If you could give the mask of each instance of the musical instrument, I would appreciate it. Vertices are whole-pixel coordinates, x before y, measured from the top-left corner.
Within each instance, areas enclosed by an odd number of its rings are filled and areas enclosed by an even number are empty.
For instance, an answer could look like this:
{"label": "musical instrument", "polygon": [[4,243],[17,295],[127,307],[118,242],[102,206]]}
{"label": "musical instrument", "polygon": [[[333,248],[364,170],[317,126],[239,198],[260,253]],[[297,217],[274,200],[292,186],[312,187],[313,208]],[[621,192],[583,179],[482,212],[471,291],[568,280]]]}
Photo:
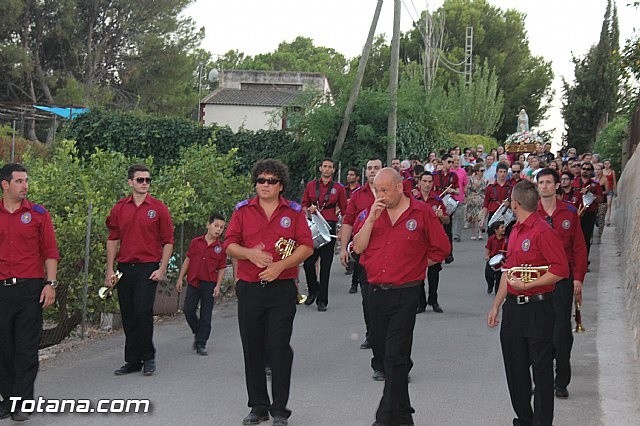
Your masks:
{"label": "musical instrument", "polygon": [[440,199],[441,197],[442,199],[447,192],[453,185],[448,185],[450,186],[446,187],[440,195]]}
{"label": "musical instrument", "polygon": [[447,194],[442,198],[442,202],[444,203],[447,215],[451,215],[454,213],[458,206],[459,202],[454,199],[451,195],[452,194]]}
{"label": "musical instrument", "polygon": [[108,299],[112,297],[113,289],[123,275],[121,271],[117,271],[110,277],[110,281],[114,285],[110,287],[106,286],[99,287],[98,294],[100,299],[104,300]]}
{"label": "musical instrument", "polygon": [[589,192],[588,192],[582,195],[582,204],[579,208],[578,211],[578,215],[581,216],[597,198],[593,193]]}
{"label": "musical instrument", "polygon": [[354,252],[353,247],[353,241],[350,241],[348,244],[346,249],[350,259],[356,262],[358,262],[360,255]]}
{"label": "musical instrument", "polygon": [[[280,254],[282,260],[289,257],[298,246],[297,242],[292,239],[287,239],[281,236],[276,242],[274,246],[277,253]],[[297,293],[296,304],[303,304],[306,300],[308,296]]]}
{"label": "musical instrument", "polygon": [[[514,280],[519,278],[523,283],[527,284],[535,281],[541,277],[544,272],[548,271],[549,266],[533,266],[525,264],[507,269],[507,280]],[[517,273],[520,276],[516,276]]]}
{"label": "musical instrument", "polygon": [[576,326],[574,332],[579,333],[584,332],[585,330],[582,324],[581,315],[581,306],[580,304],[576,299],[575,304],[575,316]]}
{"label": "musical instrument", "polygon": [[503,266],[506,256],[502,253],[498,253],[490,258],[489,261],[489,265],[493,271],[500,271],[502,268],[502,264]]}
{"label": "musical instrument", "polygon": [[515,216],[513,212],[509,206],[509,202],[503,202],[500,207],[496,210],[489,220],[486,226],[491,227],[495,222],[501,221],[504,223],[505,227],[513,221],[515,220]]}
{"label": "musical instrument", "polygon": [[314,245],[314,250],[322,247],[330,242],[332,238],[337,238],[337,236],[331,234],[331,227],[321,214],[320,215],[317,211],[307,217],[307,222],[312,234],[312,237]]}

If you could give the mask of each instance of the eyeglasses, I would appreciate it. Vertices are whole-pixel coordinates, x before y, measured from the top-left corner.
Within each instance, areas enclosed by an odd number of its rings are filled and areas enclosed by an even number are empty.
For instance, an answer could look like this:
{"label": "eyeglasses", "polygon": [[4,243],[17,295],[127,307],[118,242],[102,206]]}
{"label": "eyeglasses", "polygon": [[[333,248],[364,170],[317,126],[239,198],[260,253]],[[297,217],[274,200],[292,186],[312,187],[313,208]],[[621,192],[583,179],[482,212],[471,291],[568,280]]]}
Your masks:
{"label": "eyeglasses", "polygon": [[454,161],[450,160],[445,161],[450,164],[453,163],[453,162]]}
{"label": "eyeglasses", "polygon": [[570,167],[575,168],[579,168],[582,166],[578,164],[575,164]]}
{"label": "eyeglasses", "polygon": [[562,177],[561,180],[570,180],[570,178],[566,177]]}
{"label": "eyeglasses", "polygon": [[593,169],[589,167],[582,167],[582,170],[585,171],[593,171]]}
{"label": "eyeglasses", "polygon": [[270,185],[275,185],[281,182],[281,180],[276,178],[268,178],[260,177],[256,179],[256,183],[260,184],[264,184],[266,183]]}
{"label": "eyeglasses", "polygon": [[485,169],[480,169],[477,171],[481,172],[485,172]]}
{"label": "eyeglasses", "polygon": [[145,183],[149,184],[152,182],[152,178],[150,177],[139,177],[135,178],[135,180],[138,184],[142,184]]}

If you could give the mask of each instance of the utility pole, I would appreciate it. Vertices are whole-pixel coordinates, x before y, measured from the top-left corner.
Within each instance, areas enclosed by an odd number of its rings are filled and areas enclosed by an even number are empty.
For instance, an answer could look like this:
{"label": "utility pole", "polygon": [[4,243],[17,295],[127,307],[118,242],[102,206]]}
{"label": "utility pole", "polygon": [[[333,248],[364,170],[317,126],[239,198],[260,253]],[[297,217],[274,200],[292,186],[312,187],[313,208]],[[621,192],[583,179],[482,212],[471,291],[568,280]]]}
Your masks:
{"label": "utility pole", "polygon": [[345,110],[343,120],[332,156],[334,160],[338,159],[343,148],[350,121],[350,115],[352,114],[361,86],[366,66],[370,53],[373,41],[383,2],[383,0],[378,0],[366,42],[360,59],[355,81]]}
{"label": "utility pole", "polygon": [[388,129],[387,160],[387,164],[391,164],[391,160],[396,157],[397,127],[397,97],[398,85],[399,63],[400,37],[400,26],[401,0],[394,0],[394,14],[393,35],[391,43],[391,54],[390,75],[389,88],[390,104],[391,108],[388,117]]}
{"label": "utility pole", "polygon": [[465,69],[464,67],[465,83],[468,85],[472,83],[473,65],[473,27],[466,27],[465,57]]}

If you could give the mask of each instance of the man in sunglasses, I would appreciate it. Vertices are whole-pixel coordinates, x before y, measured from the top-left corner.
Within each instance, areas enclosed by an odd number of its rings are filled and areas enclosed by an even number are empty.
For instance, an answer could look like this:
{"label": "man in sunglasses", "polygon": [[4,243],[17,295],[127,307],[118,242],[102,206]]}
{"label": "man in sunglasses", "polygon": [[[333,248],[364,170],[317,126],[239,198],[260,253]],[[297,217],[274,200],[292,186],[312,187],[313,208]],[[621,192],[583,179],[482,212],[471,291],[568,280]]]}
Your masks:
{"label": "man in sunglasses", "polygon": [[[308,183],[302,196],[301,204],[308,217],[314,214],[322,215],[331,228],[331,235],[335,235],[338,218],[338,210],[344,212],[348,204],[344,187],[339,183],[334,182],[332,178],[335,170],[334,161],[330,158],[325,158],[319,167],[320,177]],[[327,310],[329,277],[334,255],[335,239],[331,238],[329,242],[322,246],[315,249],[313,253],[304,263],[304,270],[309,294],[305,304],[309,306],[316,302],[318,311],[323,312]],[[319,281],[316,271],[316,263],[320,258],[320,277]]]}
{"label": "man in sunglasses", "polygon": [[[587,254],[590,253],[591,242],[594,228],[597,217],[598,205],[604,201],[604,196],[602,187],[598,181],[592,178],[594,170],[593,164],[588,162],[583,162],[579,172],[581,172],[573,181],[572,186],[582,198],[577,211],[581,214],[581,224],[587,248]],[[597,198],[587,207],[585,207],[584,196],[588,193],[592,194]]]}
{"label": "man in sunglasses", "polygon": [[[106,220],[109,233],[106,245],[107,255],[105,286],[112,287],[117,283],[119,303],[125,335],[125,365],[115,371],[115,375],[125,375],[142,370],[145,376],[153,375],[156,369],[153,339],[153,309],[158,282],[166,278],[168,263],[173,251],[174,235],[174,228],[168,208],[164,203],[150,195],[149,191],[152,180],[149,169],[145,165],[137,164],[128,168],[128,184],[131,189],[131,195],[120,200],[115,204]],[[115,263],[116,259],[122,276],[117,281]]]}
{"label": "man in sunglasses", "polygon": [[[281,195],[289,183],[289,169],[279,160],[265,159],[257,161],[250,172],[257,196],[237,203],[229,224],[225,240],[226,253],[238,261],[236,291],[239,329],[243,348],[248,404],[252,411],[242,420],[244,425],[258,424],[269,419],[269,413],[273,416],[273,426],[286,426],[291,412],[286,406],[289,398],[293,352],[290,342],[296,310],[298,266],[313,253],[313,243],[310,231],[301,205],[285,199]],[[267,390],[264,356],[268,347],[271,362],[272,378],[272,403]]]}
{"label": "man in sunglasses", "polygon": [[[433,173],[434,183],[434,190],[440,195],[445,196],[450,194],[451,196],[460,194],[461,192],[458,176],[452,169],[453,165],[453,156],[449,154],[444,154],[442,157],[442,170]],[[446,233],[451,244],[451,253],[446,257],[445,262],[447,264],[454,262],[453,251],[453,244],[452,221],[444,225]],[[450,219],[452,215],[449,215]]]}

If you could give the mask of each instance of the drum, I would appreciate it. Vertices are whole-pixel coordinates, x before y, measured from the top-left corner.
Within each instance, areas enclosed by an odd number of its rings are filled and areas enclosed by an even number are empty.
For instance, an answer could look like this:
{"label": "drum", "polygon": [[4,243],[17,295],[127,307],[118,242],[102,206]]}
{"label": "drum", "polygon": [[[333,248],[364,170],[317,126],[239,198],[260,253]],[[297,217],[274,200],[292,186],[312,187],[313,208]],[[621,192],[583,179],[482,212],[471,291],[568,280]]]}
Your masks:
{"label": "drum", "polygon": [[445,206],[447,215],[452,215],[455,211],[458,206],[458,201],[454,200],[452,196],[449,193],[442,198],[442,200]]}
{"label": "drum", "polygon": [[586,192],[582,197],[583,204],[585,209],[589,207],[596,199],[596,197],[593,193],[589,192]]}
{"label": "drum", "polygon": [[513,221],[515,220],[515,216],[513,212],[507,204],[502,204],[494,213],[489,220],[487,224],[488,227],[492,227],[496,222],[501,221],[504,223],[505,227]]}
{"label": "drum", "polygon": [[500,271],[504,263],[505,257],[504,253],[500,253],[495,255],[489,259],[489,264],[491,268],[495,271]]}
{"label": "drum", "polygon": [[310,215],[307,219],[308,225],[311,231],[314,245],[314,250],[322,247],[330,242],[332,237],[337,238],[331,234],[331,228],[327,221],[317,212]]}

